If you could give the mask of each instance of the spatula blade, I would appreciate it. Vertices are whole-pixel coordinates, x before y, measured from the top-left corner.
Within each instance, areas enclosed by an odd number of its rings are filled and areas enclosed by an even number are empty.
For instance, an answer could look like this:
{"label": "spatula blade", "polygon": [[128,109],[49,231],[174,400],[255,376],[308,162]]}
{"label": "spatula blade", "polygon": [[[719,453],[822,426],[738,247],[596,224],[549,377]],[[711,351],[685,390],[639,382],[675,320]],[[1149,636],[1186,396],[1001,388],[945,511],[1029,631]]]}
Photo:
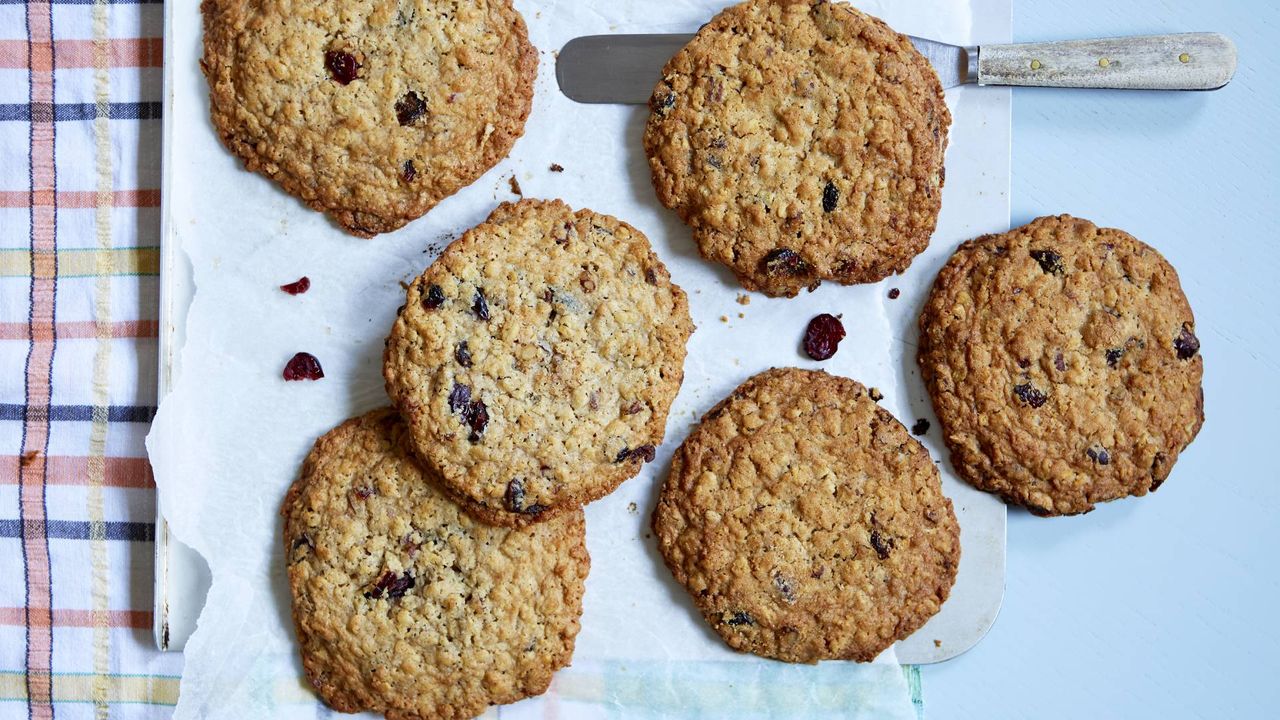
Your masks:
{"label": "spatula blade", "polygon": [[[646,104],[661,76],[661,69],[670,58],[694,37],[690,34],[620,34],[577,37],[569,41],[559,52],[556,64],[556,76],[561,91],[571,99],[583,103]],[[933,64],[945,89],[968,82],[969,51],[962,47],[919,38],[911,38],[914,45]]]}
{"label": "spatula blade", "polygon": [[690,34],[621,34],[577,37],[569,41],[560,51],[556,63],[556,76],[561,91],[570,98],[581,103],[646,104],[661,76],[662,66],[694,37]]}

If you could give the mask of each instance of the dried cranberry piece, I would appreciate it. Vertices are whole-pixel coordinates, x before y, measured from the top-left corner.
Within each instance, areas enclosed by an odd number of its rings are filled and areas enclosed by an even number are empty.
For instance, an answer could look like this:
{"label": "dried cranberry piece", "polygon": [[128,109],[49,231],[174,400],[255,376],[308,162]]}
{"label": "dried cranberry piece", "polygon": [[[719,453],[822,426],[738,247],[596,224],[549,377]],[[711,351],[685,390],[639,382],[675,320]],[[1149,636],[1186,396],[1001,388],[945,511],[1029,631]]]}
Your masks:
{"label": "dried cranberry piece", "polygon": [[552,163],[549,167],[549,171],[557,173],[564,173],[564,167],[557,163]]}
{"label": "dried cranberry piece", "polygon": [[1098,446],[1094,446],[1086,449],[1086,454],[1091,460],[1100,465],[1108,465],[1110,462],[1110,456],[1108,451],[1104,448]]}
{"label": "dried cranberry piece", "polygon": [[455,383],[448,400],[450,409],[452,412],[461,414],[465,412],[470,405],[471,397],[471,388],[466,385]]}
{"label": "dried cranberry piece", "polygon": [[793,587],[791,583],[787,578],[780,574],[774,574],[773,579],[774,586],[788,603],[794,603],[796,600]]}
{"label": "dried cranberry piece", "polygon": [[462,366],[466,368],[472,367],[473,361],[472,357],[469,351],[468,341],[463,340],[456,345],[454,355],[457,362]]}
{"label": "dried cranberry piece", "polygon": [[384,597],[388,599],[395,599],[403,596],[417,584],[414,577],[409,573],[398,575],[388,570],[383,573],[363,595],[369,599],[380,599]]}
{"label": "dried cranberry piece", "polygon": [[412,159],[403,162],[401,177],[405,183],[412,183],[416,179],[417,173],[416,167]]}
{"label": "dried cranberry piece", "polygon": [[870,534],[870,543],[881,560],[887,559],[890,555],[890,551],[895,545],[893,538],[886,538],[881,535],[878,530],[873,529]]}
{"label": "dried cranberry piece", "polygon": [[1040,250],[1030,250],[1031,257],[1037,261],[1044,272],[1057,275],[1063,274],[1064,270],[1064,266],[1060,255],[1052,250],[1044,249]]}
{"label": "dried cranberry piece", "polygon": [[423,307],[428,310],[434,310],[438,308],[444,303],[445,299],[441,288],[437,285],[431,285],[428,290],[426,296],[422,301]]}
{"label": "dried cranberry piece", "polygon": [[487,426],[489,419],[487,408],[484,402],[477,400],[470,403],[464,415],[464,420],[470,428],[471,432],[468,437],[469,441],[476,444],[480,439]]}
{"label": "dried cranberry piece", "polygon": [[675,105],[676,99],[676,95],[674,91],[669,91],[660,95],[654,95],[651,99],[650,104],[652,112],[663,115]]}
{"label": "dried cranberry piece", "polygon": [[1192,332],[1187,323],[1184,323],[1180,333],[1173,343],[1177,356],[1181,360],[1187,360],[1195,356],[1198,352],[1200,348],[1200,343],[1196,335]]}
{"label": "dried cranberry piece", "polygon": [[306,352],[298,352],[287,363],[283,372],[283,378],[287,381],[317,380],[325,377],[318,359]]}
{"label": "dried cranberry piece", "polygon": [[402,126],[410,126],[427,113],[427,102],[414,91],[409,91],[396,102],[395,109],[398,122]]}
{"label": "dried cranberry piece", "polygon": [[840,319],[830,314],[823,313],[814,317],[808,324],[803,341],[805,351],[812,359],[821,361],[829,359],[836,353],[839,343],[847,335]]}
{"label": "dried cranberry piece", "polygon": [[615,458],[615,463],[621,463],[632,458],[637,458],[641,460],[645,463],[651,462],[656,456],[656,449],[654,445],[650,444],[646,444],[633,449],[624,446]]}
{"label": "dried cranberry piece", "polygon": [[524,512],[525,487],[522,480],[517,478],[510,481],[507,486],[504,496],[504,502],[508,510],[515,512]]}
{"label": "dried cranberry piece", "polygon": [[911,431],[914,435],[919,436],[926,434],[930,428],[931,424],[926,418],[919,418],[912,426]]}
{"label": "dried cranberry piece", "polygon": [[472,309],[477,318],[483,321],[489,321],[490,317],[489,308],[486,297],[482,289],[477,288],[474,296]]}
{"label": "dried cranberry piece", "polygon": [[793,276],[801,276],[810,273],[810,266],[794,251],[787,248],[778,248],[767,254],[761,262],[766,272],[772,275],[785,274]]}
{"label": "dried cranberry piece", "polygon": [[1028,383],[1016,385],[1014,391],[1015,395],[1025,403],[1033,408],[1038,408],[1044,405],[1047,401],[1047,396],[1041,391]]}
{"label": "dried cranberry piece", "polygon": [[839,198],[839,191],[833,182],[828,181],[824,188],[822,200],[822,205],[824,212],[829,213],[837,209]]}
{"label": "dried cranberry piece", "polygon": [[898,299],[900,296],[900,290],[897,288],[891,288],[888,293],[889,299]]}
{"label": "dried cranberry piece", "polygon": [[308,276],[303,276],[294,282],[280,286],[281,290],[291,295],[297,295],[305,293],[309,290],[311,284]]}
{"label": "dried cranberry piece", "polygon": [[339,50],[333,50],[325,52],[325,65],[333,80],[344,86],[356,79],[361,65],[352,54]]}
{"label": "dried cranberry piece", "polygon": [[1065,372],[1067,368],[1064,356],[1061,352],[1055,353],[1054,361],[1054,365],[1057,370],[1061,372]]}

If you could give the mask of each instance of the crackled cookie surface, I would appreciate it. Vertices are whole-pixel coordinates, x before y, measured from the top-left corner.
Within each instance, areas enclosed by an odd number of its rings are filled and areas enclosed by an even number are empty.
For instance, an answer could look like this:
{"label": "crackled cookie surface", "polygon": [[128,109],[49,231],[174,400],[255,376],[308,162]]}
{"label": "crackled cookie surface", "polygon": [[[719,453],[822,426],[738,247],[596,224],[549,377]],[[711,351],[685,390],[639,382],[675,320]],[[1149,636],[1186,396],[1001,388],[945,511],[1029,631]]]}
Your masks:
{"label": "crackled cookie surface", "polygon": [[942,494],[938,472],[925,449],[855,381],[814,371],[776,368],[752,377],[706,415],[676,452],[671,472],[663,487],[651,522],[660,550],[675,579],[686,588],[712,629],[736,650],[792,662],[814,662],[826,659],[869,661],[894,642],[911,634],[940,609],[954,581],[960,556],[959,531],[950,500]]}
{"label": "crackled cookie surface", "polygon": [[538,55],[528,41],[524,21],[508,0],[359,0],[299,3],[282,0],[204,0],[204,73],[209,81],[212,121],[224,144],[252,170],[264,174],[313,208],[327,213],[346,230],[361,237],[391,231],[424,214],[442,199],[471,183],[505,156],[522,132],[531,104]]}
{"label": "crackled cookie surface", "polygon": [[685,344],[693,328],[684,296],[640,232],[608,215],[573,210],[559,201],[525,201],[499,206],[489,219],[452,244],[412,285],[385,347],[384,372],[388,394],[410,426],[413,448],[476,516],[501,525],[537,521],[605,495],[651,460],[663,438],[668,411],[682,381]]}
{"label": "crackled cookie surface", "polygon": [[1195,437],[1203,422],[1202,361],[1192,312],[1173,267],[1154,249],[1122,231],[1064,215],[1041,218],[1005,234],[984,236],[963,244],[940,272],[920,318],[919,362],[957,471],[970,483],[1045,516],[1088,512],[1097,503],[1155,490],[1165,481],[1180,453]]}
{"label": "crackled cookie surface", "polygon": [[940,211],[944,153],[950,121],[940,82],[930,65],[903,34],[843,3],[820,0],[750,0],[717,14],[666,66],[650,102],[651,115],[643,139],[658,197],[690,226],[702,256],[730,267],[745,288],[786,297],[826,280],[849,283],[873,282],[903,269],[926,247]]}
{"label": "crackled cookie surface", "polygon": [[505,704],[546,691],[554,671],[568,664],[573,653],[589,561],[585,546],[582,513],[571,513],[526,529],[495,528],[476,522],[438,491],[402,445],[405,427],[392,409],[384,409],[347,421],[318,440],[283,503],[285,553],[296,628],[306,675],[324,701],[342,712],[377,711],[394,720],[474,718],[492,704]]}

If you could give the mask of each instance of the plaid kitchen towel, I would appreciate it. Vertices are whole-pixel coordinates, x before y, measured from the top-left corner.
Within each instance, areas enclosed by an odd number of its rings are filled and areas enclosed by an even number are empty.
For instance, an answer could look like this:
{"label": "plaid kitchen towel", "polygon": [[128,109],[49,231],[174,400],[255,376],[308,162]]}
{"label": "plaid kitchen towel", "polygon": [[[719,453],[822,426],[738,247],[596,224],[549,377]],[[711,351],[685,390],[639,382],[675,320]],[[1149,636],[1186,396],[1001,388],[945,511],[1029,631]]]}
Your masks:
{"label": "plaid kitchen towel", "polygon": [[0,687],[0,718],[167,718],[178,691],[181,655],[157,653],[151,640],[154,486],[142,443],[154,409],[158,273],[162,4],[143,0],[0,0]]}

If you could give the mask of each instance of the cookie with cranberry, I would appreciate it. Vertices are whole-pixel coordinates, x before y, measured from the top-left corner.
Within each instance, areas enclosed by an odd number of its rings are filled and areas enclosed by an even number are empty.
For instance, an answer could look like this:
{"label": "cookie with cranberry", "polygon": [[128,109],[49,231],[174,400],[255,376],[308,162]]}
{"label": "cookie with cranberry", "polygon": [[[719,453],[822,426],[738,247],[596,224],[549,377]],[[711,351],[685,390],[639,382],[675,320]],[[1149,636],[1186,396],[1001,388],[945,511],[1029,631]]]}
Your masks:
{"label": "cookie with cranberry", "polygon": [[896,641],[908,636],[939,611],[955,580],[960,554],[959,529],[951,502],[942,494],[939,473],[924,447],[856,381],[816,371],[775,368],[752,377],[704,416],[676,453],[651,521],[665,564],[689,594],[709,625],[734,649],[784,661],[811,663],[832,658],[869,662]]}
{"label": "cookie with cranberry", "polygon": [[1098,503],[1156,490],[1167,478],[1179,455],[1195,437],[1203,422],[1202,360],[1192,312],[1173,267],[1156,250],[1121,230],[1098,227],[1088,221],[1065,215],[1041,218],[1003,234],[985,236],[963,243],[937,277],[920,318],[919,364],[957,470],[969,483],[1044,516],[1086,513]]}
{"label": "cookie with cranberry", "polygon": [[528,40],[524,21],[509,0],[444,0],[324,2],[296,3],[283,0],[203,0],[204,48],[202,67],[209,83],[212,122],[222,142],[252,170],[261,173],[316,210],[326,212],[349,233],[367,237],[401,227],[473,181],[506,156],[522,131],[531,106],[538,54]]}
{"label": "cookie with cranberry", "polygon": [[950,116],[936,72],[905,36],[847,4],[819,0],[750,0],[722,11],[668,62],[652,97],[644,142],[658,198],[690,226],[702,256],[729,266],[744,287],[774,296],[792,296],[827,279],[845,284],[874,282],[904,269],[927,245],[939,215]]}
{"label": "cookie with cranberry", "polygon": [[499,206],[488,219],[452,244],[408,289],[406,302],[389,334],[383,359],[387,392],[409,425],[413,449],[477,517],[497,524],[520,524],[539,520],[606,495],[652,460],[663,438],[668,411],[682,381],[686,342],[693,328],[685,296],[639,231],[609,216],[571,208],[559,201],[527,201]]}
{"label": "cookie with cranberry", "polygon": [[342,712],[376,711],[392,718],[472,718],[491,705],[509,703],[545,692],[554,672],[570,662],[578,629],[589,559],[584,544],[584,521],[580,511],[525,529],[496,528],[474,521],[443,495],[401,443],[407,429],[392,409],[381,409],[343,423],[317,441],[283,503],[285,553],[295,625],[306,676],[325,703]]}

